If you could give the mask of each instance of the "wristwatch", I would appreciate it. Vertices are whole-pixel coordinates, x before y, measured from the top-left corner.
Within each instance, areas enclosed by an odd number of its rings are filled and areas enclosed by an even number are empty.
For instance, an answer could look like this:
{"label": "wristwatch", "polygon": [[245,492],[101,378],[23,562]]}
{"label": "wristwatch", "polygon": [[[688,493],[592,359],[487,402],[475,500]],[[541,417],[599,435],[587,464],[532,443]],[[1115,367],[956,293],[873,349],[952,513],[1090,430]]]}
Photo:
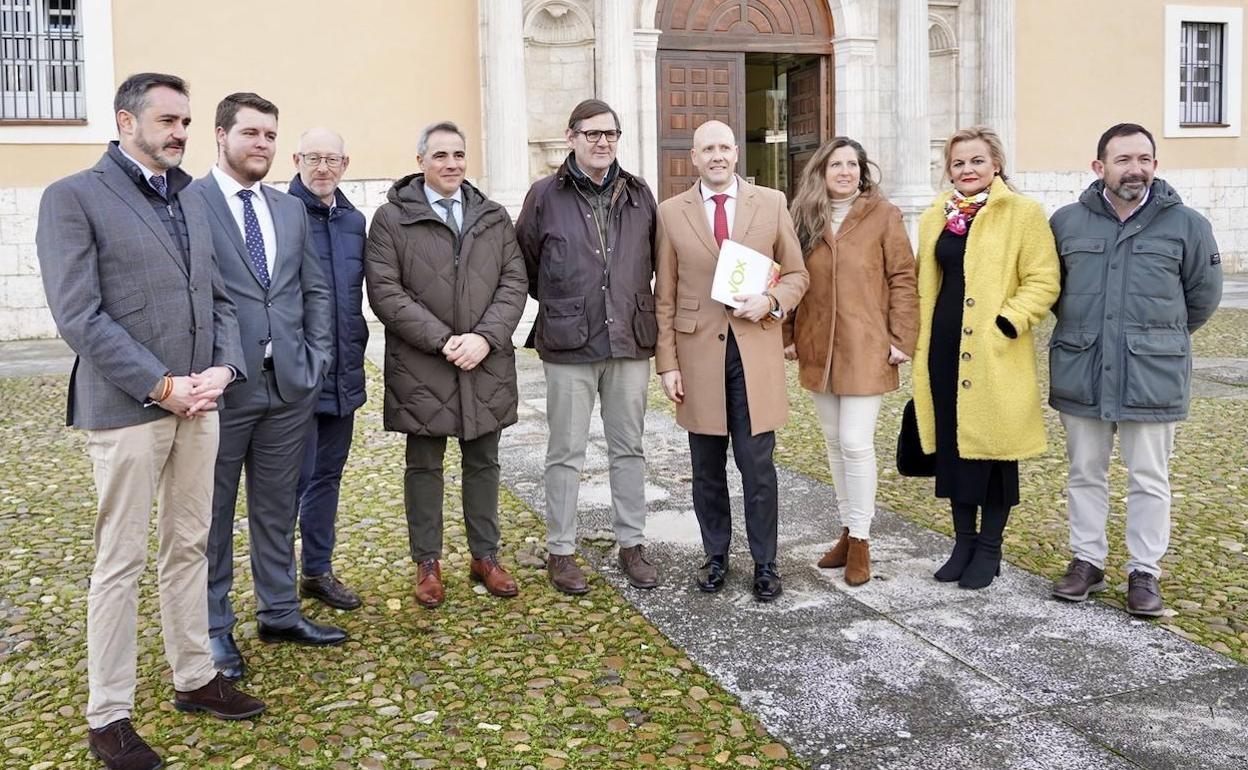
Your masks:
{"label": "wristwatch", "polygon": [[779,301],[773,294],[769,292],[764,292],[764,296],[770,300],[771,308],[770,315],[775,318],[780,319],[783,315]]}

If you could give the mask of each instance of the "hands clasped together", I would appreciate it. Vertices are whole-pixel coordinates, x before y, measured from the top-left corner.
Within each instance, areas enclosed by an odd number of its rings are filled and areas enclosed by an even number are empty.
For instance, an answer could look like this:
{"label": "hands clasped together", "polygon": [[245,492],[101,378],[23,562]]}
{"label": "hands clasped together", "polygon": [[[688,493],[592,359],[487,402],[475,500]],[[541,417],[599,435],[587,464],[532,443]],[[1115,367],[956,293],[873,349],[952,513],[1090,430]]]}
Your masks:
{"label": "hands clasped together", "polygon": [[215,410],[226,386],[234,380],[235,373],[229,366],[213,366],[202,371],[185,376],[166,376],[171,384],[168,393],[161,397],[166,387],[164,378],[150,395],[160,407],[182,418],[191,419],[202,413]]}

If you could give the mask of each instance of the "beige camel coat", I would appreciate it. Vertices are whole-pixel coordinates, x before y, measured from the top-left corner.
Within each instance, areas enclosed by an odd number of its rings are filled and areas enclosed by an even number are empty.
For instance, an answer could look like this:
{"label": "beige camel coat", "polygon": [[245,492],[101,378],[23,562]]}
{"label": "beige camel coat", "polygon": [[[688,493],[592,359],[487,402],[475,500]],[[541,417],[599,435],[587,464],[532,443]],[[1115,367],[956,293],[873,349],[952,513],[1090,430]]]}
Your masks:
{"label": "beige camel coat", "polygon": [[[778,429],[787,421],[788,407],[781,323],[769,315],[757,324],[732,316],[732,309],[710,298],[718,252],[697,182],[688,191],[659,204],[656,240],[656,316],[659,326],[656,359],[658,373],[680,370],[685,394],[683,403],[677,405],[677,423],[692,433],[727,436],[725,361],[727,333],[730,327],[738,343],[744,369],[752,432],[756,435]],[[730,238],[778,261],[781,278],[771,291],[786,314],[795,308],[809,285],[800,245],[782,193],[738,180],[739,190]]]}

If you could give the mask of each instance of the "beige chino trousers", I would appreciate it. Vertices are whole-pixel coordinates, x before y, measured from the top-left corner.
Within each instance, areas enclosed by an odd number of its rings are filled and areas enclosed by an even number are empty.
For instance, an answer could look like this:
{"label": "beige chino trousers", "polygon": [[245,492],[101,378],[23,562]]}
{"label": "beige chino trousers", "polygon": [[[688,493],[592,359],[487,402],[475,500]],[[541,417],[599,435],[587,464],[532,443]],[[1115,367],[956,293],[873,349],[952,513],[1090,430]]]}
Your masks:
{"label": "beige chino trousers", "polygon": [[161,623],[166,657],[172,669],[175,690],[190,691],[206,685],[215,675],[208,636],[206,547],[211,519],[214,468],[218,444],[218,415],[211,411],[189,421],[172,415],[147,423],[113,429],[87,431],[87,448],[94,465],[98,502],[94,539],[96,554],[87,601],[88,699],[86,718],[91,729],[131,716],[136,686],[139,580],[146,563],[152,500],[157,499],[157,562]]}

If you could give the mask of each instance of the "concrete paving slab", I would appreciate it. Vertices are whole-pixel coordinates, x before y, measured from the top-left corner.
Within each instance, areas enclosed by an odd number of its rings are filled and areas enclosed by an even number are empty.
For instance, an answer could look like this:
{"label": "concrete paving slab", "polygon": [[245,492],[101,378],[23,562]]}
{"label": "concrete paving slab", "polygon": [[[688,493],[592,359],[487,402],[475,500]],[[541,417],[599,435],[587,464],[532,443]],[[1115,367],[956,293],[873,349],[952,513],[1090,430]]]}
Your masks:
{"label": "concrete paving slab", "polygon": [[956,729],[946,733],[914,736],[910,739],[896,744],[841,754],[834,754],[814,761],[815,770],[950,770],[968,768],[1000,770],[1071,770],[1075,768],[1093,770],[1137,770],[1140,766],[1115,754],[1088,736],[1052,717],[1042,714],[1029,714],[991,725]]}
{"label": "concrete paving slab", "polygon": [[58,339],[25,340],[1,343],[0,348],[0,378],[18,377],[45,374],[59,374],[68,375],[72,369],[75,356],[73,352],[63,340]]}
{"label": "concrete paving slab", "polygon": [[1242,770],[1248,767],[1248,669],[1240,667],[1178,682],[1126,693],[1107,700],[1059,709],[1056,714],[1085,733],[1093,735],[1120,754],[1144,766],[1159,768],[1188,768],[1204,770]]}
{"label": "concrete paving slab", "polygon": [[1071,604],[1047,597],[1047,592],[995,590],[996,582],[971,601],[930,609],[899,613],[893,616],[900,624],[1039,705],[1057,706],[1236,667],[1231,659],[1187,641],[1146,621],[1136,620],[1114,608],[1094,602]]}
{"label": "concrete paving slab", "polygon": [[1248,308],[1248,273],[1224,274],[1223,291],[1220,307],[1227,308]]}

